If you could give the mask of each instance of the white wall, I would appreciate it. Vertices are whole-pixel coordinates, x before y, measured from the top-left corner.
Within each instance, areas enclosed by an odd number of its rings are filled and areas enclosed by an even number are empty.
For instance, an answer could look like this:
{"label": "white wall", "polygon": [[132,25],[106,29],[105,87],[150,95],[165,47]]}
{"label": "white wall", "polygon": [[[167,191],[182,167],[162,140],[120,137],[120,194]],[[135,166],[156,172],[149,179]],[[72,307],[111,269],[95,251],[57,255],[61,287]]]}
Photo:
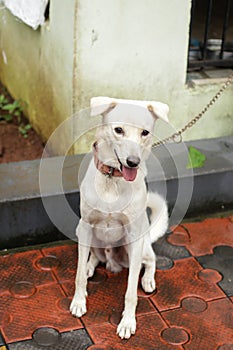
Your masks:
{"label": "white wall", "polygon": [[186,63],[188,39],[188,33],[190,6],[190,0],[164,0],[147,0],[143,1],[127,0],[79,0],[76,34],[77,45],[77,80],[77,93],[76,97],[82,106],[86,106],[89,97],[100,93],[124,98],[170,100],[174,88],[182,88],[186,78]]}
{"label": "white wall", "polygon": [[[149,0],[144,1],[126,0],[78,0],[78,12],[75,32],[77,44],[75,66],[75,85],[74,96],[77,108],[84,108],[88,106],[89,100],[92,96],[104,95],[121,98],[134,99],[156,100],[165,101],[171,106],[175,90],[180,91],[184,89],[186,75],[187,53],[191,0],[175,0],[171,1]],[[84,137],[76,146],[77,151],[86,149],[86,142]],[[85,130],[83,122],[80,118],[79,125]],[[86,135],[89,144],[92,137]]]}
{"label": "white wall", "polygon": [[[222,81],[207,81],[201,85],[190,87],[186,85],[187,55],[188,49],[191,0],[151,0],[141,1],[129,0],[125,1],[121,0],[78,0],[78,9],[76,33],[76,39],[78,43],[76,51],[76,74],[74,95],[78,108],[87,106],[89,100],[92,96],[101,95],[123,98],[153,100],[159,100],[168,103],[170,107],[170,120],[175,129],[180,128],[202,109],[221,86]],[[195,127],[191,129],[184,135],[184,139],[198,139],[233,134],[233,90],[231,86],[216,104]],[[173,129],[162,130],[165,136]]]}
{"label": "white wall", "polygon": [[[190,87],[186,85],[187,56],[188,47],[191,0],[81,0],[50,0],[50,21],[36,31],[19,22],[5,9],[0,9],[0,70],[1,78],[14,96],[25,100],[29,103],[28,114],[33,124],[45,140],[61,121],[83,108],[88,107],[90,98],[94,96],[103,95],[121,98],[134,99],[159,100],[168,103],[170,107],[170,119],[175,129],[182,126],[205,106],[221,85],[221,81],[207,81],[203,84]],[[233,90],[232,85],[216,104],[194,128],[185,134],[185,139],[198,139],[233,134]],[[88,151],[93,137],[91,132],[76,145],[76,152]],[[79,131],[86,128],[87,118],[80,118],[75,126]],[[64,135],[58,147],[63,149],[68,136]]]}

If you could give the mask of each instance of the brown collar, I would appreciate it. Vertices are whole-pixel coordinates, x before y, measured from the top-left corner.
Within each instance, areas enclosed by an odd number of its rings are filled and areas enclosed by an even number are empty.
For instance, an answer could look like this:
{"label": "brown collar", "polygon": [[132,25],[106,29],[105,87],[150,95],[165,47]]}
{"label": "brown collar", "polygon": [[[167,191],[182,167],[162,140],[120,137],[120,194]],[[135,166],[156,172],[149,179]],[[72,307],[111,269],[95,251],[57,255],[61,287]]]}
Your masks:
{"label": "brown collar", "polygon": [[97,169],[104,175],[110,177],[121,177],[123,176],[121,171],[118,169],[105,164],[101,161],[98,158],[98,148],[97,141],[93,144],[93,148],[94,162],[95,164]]}

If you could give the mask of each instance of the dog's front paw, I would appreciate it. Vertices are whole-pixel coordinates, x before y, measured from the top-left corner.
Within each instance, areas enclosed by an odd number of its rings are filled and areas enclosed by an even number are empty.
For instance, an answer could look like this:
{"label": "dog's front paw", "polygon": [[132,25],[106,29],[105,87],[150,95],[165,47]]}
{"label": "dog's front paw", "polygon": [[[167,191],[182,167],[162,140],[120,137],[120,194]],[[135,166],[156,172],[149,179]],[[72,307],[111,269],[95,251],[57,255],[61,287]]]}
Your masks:
{"label": "dog's front paw", "polygon": [[117,331],[117,333],[121,339],[129,339],[131,335],[135,334],[136,330],[136,321],[135,317],[127,317],[123,316],[121,321],[118,326]]}
{"label": "dog's front paw", "polygon": [[82,316],[87,312],[86,305],[86,299],[84,298],[80,298],[76,296],[75,295],[71,303],[70,307],[70,311],[72,315],[78,317],[78,318]]}
{"label": "dog's front paw", "polygon": [[150,276],[146,274],[144,274],[143,278],[142,276],[142,280],[141,282],[143,290],[147,293],[151,293],[156,289],[156,285],[155,281],[154,276]]}

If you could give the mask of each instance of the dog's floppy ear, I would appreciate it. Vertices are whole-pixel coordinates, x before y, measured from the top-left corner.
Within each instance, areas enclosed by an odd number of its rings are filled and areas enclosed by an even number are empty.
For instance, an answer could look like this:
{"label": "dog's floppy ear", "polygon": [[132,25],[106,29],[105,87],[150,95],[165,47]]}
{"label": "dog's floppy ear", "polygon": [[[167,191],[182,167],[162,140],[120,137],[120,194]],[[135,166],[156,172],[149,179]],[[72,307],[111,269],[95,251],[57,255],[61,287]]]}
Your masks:
{"label": "dog's floppy ear", "polygon": [[147,107],[148,109],[151,113],[156,119],[159,118],[166,122],[170,122],[169,121],[168,117],[169,109],[168,105],[161,102],[150,102]]}
{"label": "dog's floppy ear", "polygon": [[110,112],[113,108],[115,108],[117,104],[126,104],[138,106],[148,109],[155,119],[159,118],[165,121],[165,122],[169,122],[168,117],[169,108],[168,105],[161,102],[153,101],[142,101],[134,100],[118,99],[114,99],[109,97],[105,97],[99,96],[100,97],[95,97],[91,98],[91,116],[101,115],[105,115]]}
{"label": "dog's floppy ear", "polygon": [[91,103],[90,101],[91,109],[91,116],[104,115],[110,112],[117,104],[117,102],[113,99],[112,98],[99,96],[100,97],[95,97],[91,98]]}

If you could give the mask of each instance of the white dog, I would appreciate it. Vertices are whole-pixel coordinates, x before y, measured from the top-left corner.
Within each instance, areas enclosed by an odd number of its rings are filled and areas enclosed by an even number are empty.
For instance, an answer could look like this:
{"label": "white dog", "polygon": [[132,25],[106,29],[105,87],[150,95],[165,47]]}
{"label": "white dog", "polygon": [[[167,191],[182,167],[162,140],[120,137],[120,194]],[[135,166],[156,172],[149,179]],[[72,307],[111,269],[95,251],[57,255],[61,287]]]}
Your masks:
{"label": "white dog", "polygon": [[[136,319],[135,315],[137,303],[137,290],[140,271],[144,264],[145,270],[141,283],[145,292],[150,293],[155,290],[155,272],[156,266],[155,253],[150,245],[165,233],[168,225],[168,215],[166,202],[161,196],[155,193],[148,193],[145,182],[146,170],[145,162],[150,152],[153,140],[153,130],[156,119],[160,118],[167,122],[168,105],[158,102],[137,101],[113,99],[106,97],[96,97],[91,99],[91,115],[102,115],[102,125],[97,129],[96,141],[93,147],[93,157],[80,188],[81,196],[81,217],[76,232],[79,242],[78,265],[76,280],[76,290],[70,307],[71,313],[75,316],[80,317],[86,313],[87,278],[92,276],[99,262],[106,262],[106,267],[113,272],[118,272],[124,267],[129,267],[128,283],[125,298],[125,304],[122,318],[117,329],[119,337],[128,339],[136,330]],[[146,211],[149,206],[151,210],[150,223]]]}

